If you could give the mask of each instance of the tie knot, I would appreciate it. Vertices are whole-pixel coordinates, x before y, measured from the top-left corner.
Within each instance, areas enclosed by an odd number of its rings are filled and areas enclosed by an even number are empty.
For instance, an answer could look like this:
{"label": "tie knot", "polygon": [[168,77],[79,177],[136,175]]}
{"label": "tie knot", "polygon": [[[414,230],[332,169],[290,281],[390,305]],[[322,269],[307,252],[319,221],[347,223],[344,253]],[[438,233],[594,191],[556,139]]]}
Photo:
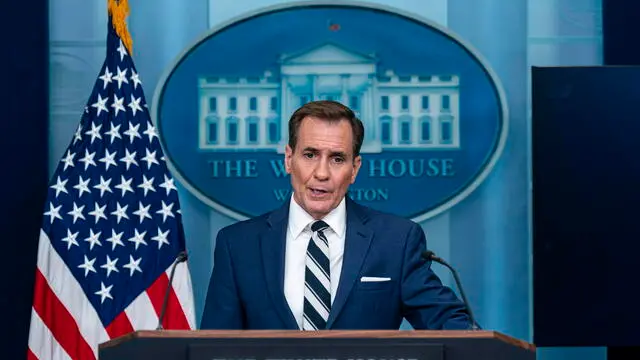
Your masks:
{"label": "tie knot", "polygon": [[314,222],[311,227],[311,229],[314,233],[320,231],[322,231],[329,227],[328,224],[321,220]]}

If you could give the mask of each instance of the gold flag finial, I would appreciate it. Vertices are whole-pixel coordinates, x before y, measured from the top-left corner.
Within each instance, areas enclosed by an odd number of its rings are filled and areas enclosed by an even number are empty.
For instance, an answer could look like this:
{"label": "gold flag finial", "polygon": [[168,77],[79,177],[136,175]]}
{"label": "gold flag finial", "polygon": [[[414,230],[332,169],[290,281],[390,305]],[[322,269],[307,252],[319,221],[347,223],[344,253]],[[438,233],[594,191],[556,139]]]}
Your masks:
{"label": "gold flag finial", "polygon": [[132,39],[130,34],[127,28],[126,19],[130,11],[129,7],[128,0],[108,0],[108,10],[111,17],[112,24],[116,32],[121,39],[130,54],[132,54]]}

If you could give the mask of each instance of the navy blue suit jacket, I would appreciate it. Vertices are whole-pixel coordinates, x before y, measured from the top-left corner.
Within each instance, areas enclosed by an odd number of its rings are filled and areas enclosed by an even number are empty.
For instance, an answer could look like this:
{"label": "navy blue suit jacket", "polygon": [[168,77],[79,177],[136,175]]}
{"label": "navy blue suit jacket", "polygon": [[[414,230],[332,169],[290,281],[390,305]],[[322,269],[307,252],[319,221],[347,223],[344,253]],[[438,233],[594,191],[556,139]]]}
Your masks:
{"label": "navy blue suit jacket", "polygon": [[[470,321],[464,305],[449,288],[445,287],[430,268],[430,264],[421,259],[421,254],[427,247],[423,230],[415,223],[397,216],[381,213],[360,205],[347,198],[346,205],[347,220],[345,245],[341,277],[327,324],[327,329],[398,329],[404,316],[417,329],[470,329]],[[289,203],[285,202],[282,207],[270,213],[223,228],[217,235],[213,269],[201,325],[201,329],[299,329],[284,295],[284,259]],[[392,278],[385,282],[360,282],[362,276]]]}

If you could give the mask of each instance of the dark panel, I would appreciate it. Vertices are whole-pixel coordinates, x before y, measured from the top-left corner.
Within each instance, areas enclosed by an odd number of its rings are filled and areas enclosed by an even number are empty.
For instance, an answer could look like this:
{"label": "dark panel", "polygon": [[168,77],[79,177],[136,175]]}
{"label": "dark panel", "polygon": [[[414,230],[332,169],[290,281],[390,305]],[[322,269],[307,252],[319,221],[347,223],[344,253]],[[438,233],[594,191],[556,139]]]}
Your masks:
{"label": "dark panel", "polygon": [[606,65],[640,65],[640,47],[634,45],[634,41],[640,36],[640,2],[636,1],[612,0],[602,0],[603,32],[603,39],[604,61]]}
{"label": "dark panel", "polygon": [[1,339],[2,359],[24,359],[26,354],[37,246],[42,211],[46,195],[48,176],[47,164],[48,98],[48,0],[32,0],[7,4],[4,19],[0,24],[0,33],[4,34],[5,45],[1,56],[2,82],[0,101],[0,152],[1,156],[0,185],[0,225],[3,257],[0,263],[0,272],[3,276],[3,289],[0,298],[0,308],[4,310],[5,321]]}
{"label": "dark panel", "polygon": [[632,347],[626,346],[628,347],[607,347],[607,360],[623,360],[636,359],[640,359],[640,347]]}
{"label": "dark panel", "polygon": [[637,110],[640,99],[640,67],[596,67],[572,68],[533,68],[533,113],[532,142],[533,170],[534,342],[539,346],[618,346],[640,344],[640,314],[635,308],[637,287],[634,283],[639,273],[640,219],[638,208],[640,204],[640,124]]}
{"label": "dark panel", "polygon": [[[603,24],[603,37],[604,63],[608,65],[640,65],[640,49],[636,46],[630,46],[629,39],[637,38],[640,34],[640,21],[638,21],[638,14],[640,14],[640,3],[636,1],[602,0]],[[640,349],[636,348],[614,347],[610,347],[607,354],[608,360],[613,360],[635,358],[640,358]]]}

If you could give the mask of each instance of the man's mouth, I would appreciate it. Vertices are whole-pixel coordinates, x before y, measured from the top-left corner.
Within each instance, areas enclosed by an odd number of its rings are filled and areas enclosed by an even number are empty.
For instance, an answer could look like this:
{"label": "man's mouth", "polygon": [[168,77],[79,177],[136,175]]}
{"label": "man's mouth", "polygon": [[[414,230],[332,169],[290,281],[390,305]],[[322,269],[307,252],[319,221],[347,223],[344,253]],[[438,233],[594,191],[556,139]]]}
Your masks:
{"label": "man's mouth", "polygon": [[315,188],[310,187],[309,189],[312,193],[314,195],[321,195],[326,194],[329,192],[325,189]]}

